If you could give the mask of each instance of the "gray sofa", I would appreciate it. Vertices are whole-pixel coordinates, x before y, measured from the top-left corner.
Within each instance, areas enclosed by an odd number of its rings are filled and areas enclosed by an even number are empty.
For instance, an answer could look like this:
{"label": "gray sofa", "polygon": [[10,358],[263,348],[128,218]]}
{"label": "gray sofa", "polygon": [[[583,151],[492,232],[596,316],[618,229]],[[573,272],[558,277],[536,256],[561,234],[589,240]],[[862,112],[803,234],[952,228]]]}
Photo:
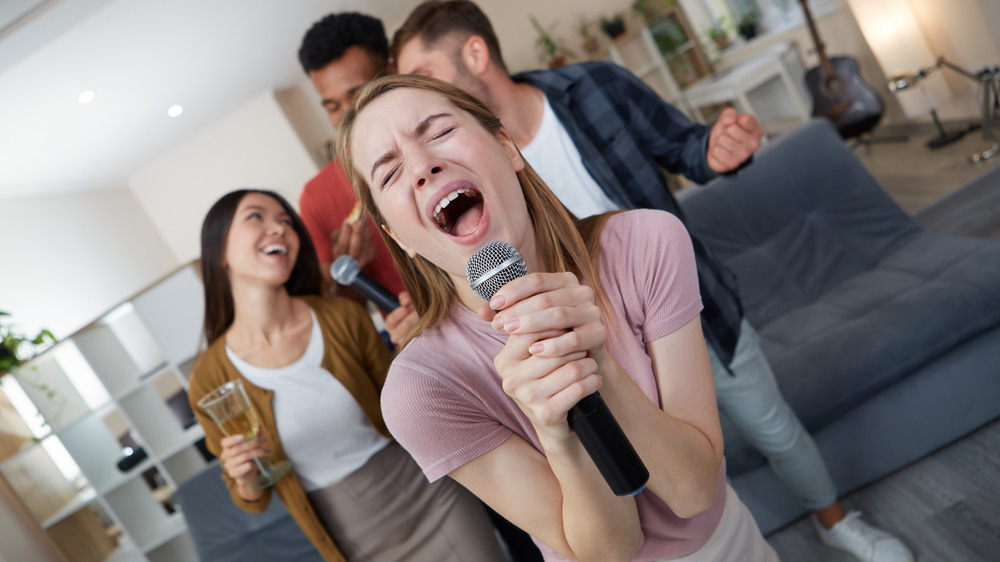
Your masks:
{"label": "gray sofa", "polygon": [[202,562],[323,562],[322,558],[277,497],[273,497],[266,511],[259,514],[251,514],[243,511],[234,505],[221,478],[221,467],[215,463],[180,485],[175,496],[181,508],[197,551]]}
{"label": "gray sofa", "polygon": [[[816,120],[764,148],[751,165],[682,199],[689,227],[736,274],[748,319],[758,330],[784,396],[816,440],[842,495],[907,465],[1000,416],[1000,242],[944,235],[923,229],[890,199],[826,121]],[[729,479],[766,535],[806,513],[762,458],[723,419]]]}

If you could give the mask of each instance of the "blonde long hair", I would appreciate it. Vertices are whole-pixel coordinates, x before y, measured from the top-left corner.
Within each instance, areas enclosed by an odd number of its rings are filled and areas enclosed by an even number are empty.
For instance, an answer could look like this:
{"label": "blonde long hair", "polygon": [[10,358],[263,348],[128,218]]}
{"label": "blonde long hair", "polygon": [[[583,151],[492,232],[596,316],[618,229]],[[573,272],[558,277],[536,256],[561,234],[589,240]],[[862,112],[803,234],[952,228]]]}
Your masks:
{"label": "blonde long hair", "polygon": [[[597,302],[606,318],[610,312],[610,306],[601,286],[597,262],[600,234],[608,214],[582,220],[576,219],[561,203],[526,161],[523,169],[517,173],[529,214],[534,226],[538,256],[548,271],[572,271],[595,291]],[[388,223],[374,201],[370,186],[353,162],[352,142],[357,116],[372,102],[389,91],[402,88],[410,88],[434,92],[443,96],[457,108],[469,114],[485,129],[499,139],[503,129],[499,119],[487,106],[471,95],[453,85],[433,78],[411,75],[395,75],[377,79],[362,89],[352,110],[347,113],[341,124],[337,141],[338,155],[349,180],[365,209],[380,226]],[[447,273],[420,255],[412,258],[395,243],[382,228],[378,230],[391,253],[420,318],[407,342],[425,329],[434,327],[443,319],[457,297],[455,287]]]}

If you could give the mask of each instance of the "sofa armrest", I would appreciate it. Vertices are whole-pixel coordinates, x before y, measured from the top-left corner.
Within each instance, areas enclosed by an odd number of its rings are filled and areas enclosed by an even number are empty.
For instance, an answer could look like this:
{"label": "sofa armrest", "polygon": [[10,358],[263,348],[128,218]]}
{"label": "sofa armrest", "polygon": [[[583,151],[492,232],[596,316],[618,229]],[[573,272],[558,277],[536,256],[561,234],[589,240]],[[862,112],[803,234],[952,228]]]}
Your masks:
{"label": "sofa armrest", "polygon": [[681,202],[689,231],[706,245],[712,254],[736,274],[746,314],[754,323],[762,325],[791,308],[813,300],[844,279],[873,266],[889,252],[920,232],[920,228],[894,203],[845,144],[829,121],[818,118],[767,146],[756,155],[755,162],[733,175],[718,179]]}

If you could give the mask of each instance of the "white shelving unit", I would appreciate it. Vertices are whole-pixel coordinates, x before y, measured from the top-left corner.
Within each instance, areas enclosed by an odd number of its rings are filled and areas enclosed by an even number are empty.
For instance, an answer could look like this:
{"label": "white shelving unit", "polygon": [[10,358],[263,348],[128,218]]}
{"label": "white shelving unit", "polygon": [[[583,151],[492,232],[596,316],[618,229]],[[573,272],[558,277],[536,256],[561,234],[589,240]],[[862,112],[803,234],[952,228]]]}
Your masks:
{"label": "white shelving unit", "polygon": [[[0,471],[44,530],[60,529],[64,544],[74,542],[75,526],[64,527],[85,510],[91,510],[103,526],[119,533],[100,560],[119,561],[188,562],[198,559],[183,517],[170,500],[174,489],[208,465],[195,444],[205,436],[198,423],[185,428],[167,403],[187,388],[187,374],[198,351],[204,305],[202,285],[194,264],[185,265],[20,368],[17,385],[31,404],[17,409],[28,425],[35,424],[35,441],[27,440],[18,450],[0,461]],[[123,435],[129,435],[148,453],[146,459],[124,473],[117,468]],[[81,553],[67,552],[69,559],[81,560]],[[4,389],[13,384],[4,380]]]}
{"label": "white shelving unit", "polygon": [[703,123],[704,119],[698,109],[689,104],[658,47],[649,28],[644,25],[640,30],[610,44],[608,50],[608,57],[614,62],[628,69],[653,89],[662,99],[680,109],[692,120]]}

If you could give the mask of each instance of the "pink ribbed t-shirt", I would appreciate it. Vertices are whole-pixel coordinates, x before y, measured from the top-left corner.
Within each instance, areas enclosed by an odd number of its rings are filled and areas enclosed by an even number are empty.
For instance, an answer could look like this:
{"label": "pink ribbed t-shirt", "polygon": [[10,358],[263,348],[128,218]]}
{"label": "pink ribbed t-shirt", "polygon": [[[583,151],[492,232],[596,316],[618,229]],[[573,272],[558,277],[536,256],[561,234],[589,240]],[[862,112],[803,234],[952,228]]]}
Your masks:
{"label": "pink ribbed t-shirt", "polygon": [[[506,342],[506,335],[457,302],[440,325],[419,335],[393,362],[381,395],[383,414],[391,433],[414,458],[431,482],[502,444],[513,432],[542,452],[537,436],[527,417],[503,391],[492,360]],[[609,332],[608,350],[652,402],[659,405],[657,385],[645,344],[672,333],[697,316],[701,309],[694,255],[689,236],[677,217],[663,211],[641,210],[617,214],[608,219],[601,237],[600,272],[602,286],[616,315],[605,319]],[[648,490],[635,497],[645,538],[636,560],[655,560],[693,552],[705,543],[718,524],[725,502],[724,465],[718,476],[719,494],[713,507],[690,519],[677,518],[666,504]],[[537,542],[547,561],[564,559],[544,544]]]}

